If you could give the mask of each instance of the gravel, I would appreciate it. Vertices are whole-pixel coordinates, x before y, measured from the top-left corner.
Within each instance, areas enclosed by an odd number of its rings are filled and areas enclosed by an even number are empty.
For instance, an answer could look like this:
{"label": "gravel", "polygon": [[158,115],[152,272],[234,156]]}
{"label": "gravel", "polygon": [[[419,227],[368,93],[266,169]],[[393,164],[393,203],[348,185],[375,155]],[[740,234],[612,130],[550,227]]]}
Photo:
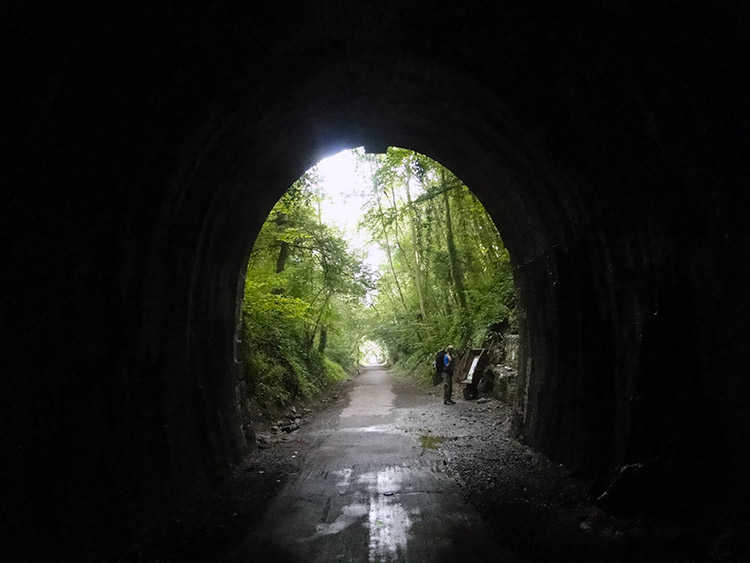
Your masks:
{"label": "gravel", "polygon": [[[589,485],[572,477],[567,470],[510,437],[511,407],[485,395],[471,402],[461,398],[461,385],[454,386],[455,405],[442,404],[442,389],[397,378],[393,380],[398,414],[389,431],[412,434],[426,448],[436,449],[442,455],[448,472],[453,476],[466,497],[510,549],[529,562],[601,562],[624,563],[746,561],[736,555],[746,544],[719,556],[720,548],[709,549],[705,537],[666,521],[617,519],[598,509],[589,493]],[[240,467],[211,493],[186,503],[174,516],[127,553],[112,559],[119,562],[184,563],[219,562],[249,531],[260,524],[264,511],[280,487],[300,470],[306,456],[335,428],[338,413],[346,404],[346,390],[355,383],[349,379],[328,399],[309,405],[297,405],[295,412],[277,413],[273,422],[255,421],[258,444]],[[285,415],[294,422],[294,429],[278,424]]]}

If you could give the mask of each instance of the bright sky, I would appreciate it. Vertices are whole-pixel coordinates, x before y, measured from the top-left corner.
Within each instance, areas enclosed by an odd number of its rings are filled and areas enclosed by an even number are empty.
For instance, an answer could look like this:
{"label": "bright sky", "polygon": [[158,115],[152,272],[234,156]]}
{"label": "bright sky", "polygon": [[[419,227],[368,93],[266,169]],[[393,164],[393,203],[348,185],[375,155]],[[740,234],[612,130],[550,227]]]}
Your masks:
{"label": "bright sky", "polygon": [[365,180],[358,176],[356,169],[356,159],[354,153],[348,149],[325,159],[318,163],[317,167],[323,179],[322,187],[325,197],[321,205],[321,213],[325,222],[334,224],[344,231],[344,237],[349,243],[351,247],[364,250],[367,254],[365,261],[376,271],[381,263],[385,260],[385,254],[376,243],[369,243],[367,232],[358,230],[357,224],[363,212],[362,207],[367,199],[359,194],[370,189],[369,181]]}

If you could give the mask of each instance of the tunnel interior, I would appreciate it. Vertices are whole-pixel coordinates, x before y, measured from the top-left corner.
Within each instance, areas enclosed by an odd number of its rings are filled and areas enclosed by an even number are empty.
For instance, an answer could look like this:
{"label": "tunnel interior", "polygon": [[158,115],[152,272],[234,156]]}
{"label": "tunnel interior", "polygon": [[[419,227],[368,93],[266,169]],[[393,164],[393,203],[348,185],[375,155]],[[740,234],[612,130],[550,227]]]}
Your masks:
{"label": "tunnel interior", "polygon": [[[236,3],[136,8],[112,3],[84,9],[43,2],[3,6],[3,61],[7,99],[3,141],[4,339],[3,450],[7,452],[3,547],[10,560],[81,560],[124,547],[185,500],[218,484],[249,450],[237,419],[235,338],[243,275],[254,238],[277,198],[312,164],[336,151],[359,146],[376,153],[391,145],[411,148],[444,164],[468,185],[491,214],[512,257],[518,294],[521,363],[513,423],[516,437],[607,492],[605,509],[626,515],[662,510],[684,517],[747,518],[750,428],[748,366],[750,350],[748,191],[745,10],[731,2],[689,14],[633,3],[501,4],[487,17],[489,5],[327,1],[301,7],[285,1],[261,8]],[[616,482],[623,466],[647,465],[637,484]]]}

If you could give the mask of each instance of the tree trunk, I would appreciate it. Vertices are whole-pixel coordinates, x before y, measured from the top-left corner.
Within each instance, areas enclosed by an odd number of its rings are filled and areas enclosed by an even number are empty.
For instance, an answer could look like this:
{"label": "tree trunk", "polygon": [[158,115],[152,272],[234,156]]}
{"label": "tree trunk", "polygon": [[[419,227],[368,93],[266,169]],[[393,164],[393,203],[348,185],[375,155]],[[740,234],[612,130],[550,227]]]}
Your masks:
{"label": "tree trunk", "polygon": [[326,297],[322,305],[311,333],[308,339],[307,345],[307,349],[310,350],[313,348],[315,337],[317,333],[318,328],[321,324],[321,320],[324,313],[327,305],[331,296],[331,291],[326,292]]}
{"label": "tree trunk", "polygon": [[[276,266],[275,270],[276,274],[282,273],[284,271],[286,263],[290,254],[290,247],[289,243],[283,240],[279,240],[280,245],[279,252],[277,256]],[[288,221],[286,215],[280,212],[275,220],[280,231],[283,232]]]}
{"label": "tree trunk", "polygon": [[409,214],[409,221],[413,246],[414,260],[414,274],[421,316],[423,321],[427,319],[422,287],[419,241],[417,236],[415,212],[410,193],[409,183],[411,179],[411,174],[409,173],[405,184]]}
{"label": "tree trunk", "polygon": [[280,247],[277,259],[275,271],[276,274],[282,273],[284,271],[286,263],[290,254],[290,246],[288,242],[284,241],[280,241]]}
{"label": "tree trunk", "polygon": [[378,203],[379,216],[381,223],[384,240],[386,247],[386,251],[390,267],[398,292],[402,304],[405,312],[408,310],[405,301],[393,262],[391,248],[387,232],[385,223],[383,220],[383,213],[381,204],[379,194],[376,194],[377,203]]}
{"label": "tree trunk", "polygon": [[327,327],[321,326],[318,346],[318,350],[320,354],[324,354],[327,344]]}
{"label": "tree trunk", "polygon": [[[445,209],[446,240],[449,259],[450,270],[456,292],[459,305],[464,311],[466,308],[466,302],[465,291],[463,283],[463,275],[457,254],[453,232],[450,210],[450,205],[447,191],[443,193]],[[443,172],[443,182],[445,182],[445,176]]]}

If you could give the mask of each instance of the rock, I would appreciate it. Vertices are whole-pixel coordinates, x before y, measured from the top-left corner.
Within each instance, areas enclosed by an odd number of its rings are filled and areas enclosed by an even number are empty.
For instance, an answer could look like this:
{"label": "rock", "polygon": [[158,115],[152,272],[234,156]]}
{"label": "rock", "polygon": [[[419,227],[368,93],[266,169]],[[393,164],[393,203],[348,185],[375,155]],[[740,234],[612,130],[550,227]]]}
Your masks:
{"label": "rock", "polygon": [[657,457],[643,462],[624,465],[613,478],[608,487],[597,499],[596,506],[607,512],[620,516],[630,516],[639,512],[655,510],[668,489],[675,484],[670,465],[665,463]]}
{"label": "rock", "polygon": [[494,386],[494,377],[491,371],[487,371],[482,377],[479,382],[477,386],[478,391],[483,392],[488,392],[492,390]]}
{"label": "rock", "polygon": [[507,404],[511,404],[515,401],[516,385],[516,379],[511,367],[505,366],[495,366],[491,371],[494,377],[493,396]]}

